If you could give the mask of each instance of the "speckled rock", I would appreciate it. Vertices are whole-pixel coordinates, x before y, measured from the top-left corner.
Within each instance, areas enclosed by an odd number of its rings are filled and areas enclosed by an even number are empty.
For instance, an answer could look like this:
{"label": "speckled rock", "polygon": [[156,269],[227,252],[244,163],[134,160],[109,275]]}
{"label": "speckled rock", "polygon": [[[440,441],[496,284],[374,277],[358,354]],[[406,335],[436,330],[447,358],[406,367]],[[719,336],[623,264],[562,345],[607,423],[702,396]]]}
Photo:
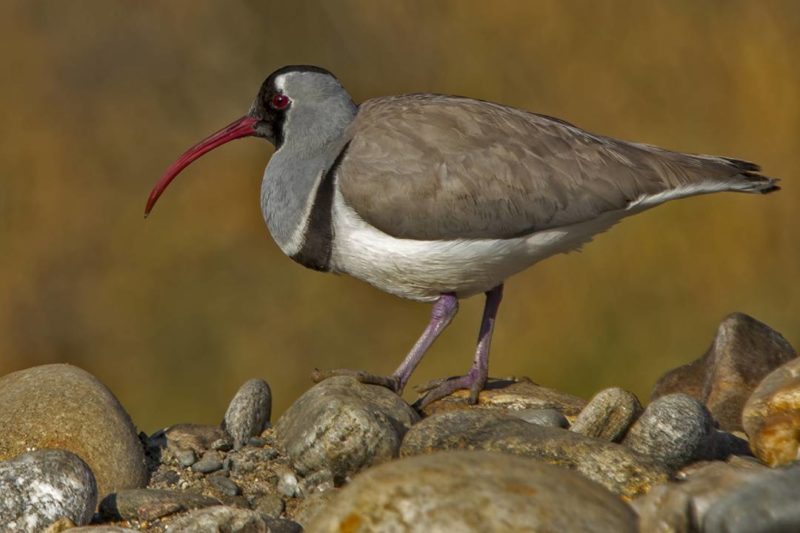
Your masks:
{"label": "speckled rock", "polygon": [[688,475],[682,475],[683,480],[679,483],[672,483],[656,486],[646,495],[636,499],[632,503],[639,516],[641,532],[690,532],[697,531],[697,525],[702,524],[709,509],[719,500],[732,491],[758,476],[761,471],[768,470],[763,465],[739,463],[735,466],[731,464],[715,461],[693,468]]}
{"label": "speckled rock", "polygon": [[320,512],[309,526],[307,531],[322,532],[343,532],[401,531],[410,532],[455,531],[507,532],[512,531],[561,532],[569,531],[622,533],[636,531],[635,514],[619,498],[602,487],[573,472],[527,459],[499,453],[452,451],[394,461],[371,469],[359,475],[347,486]]}
{"label": "speckled rock", "polygon": [[237,392],[229,405],[224,417],[223,427],[233,439],[235,449],[239,449],[247,443],[250,437],[258,436],[266,428],[270,421],[272,397],[270,387],[263,379],[251,379],[244,383]]}
{"label": "speckled rock", "polygon": [[438,413],[456,410],[490,409],[504,412],[511,411],[520,411],[528,409],[555,409],[570,419],[579,413],[587,402],[580,398],[558,391],[539,386],[525,377],[515,381],[511,380],[490,379],[485,388],[479,393],[477,405],[470,405],[467,401],[470,391],[460,390],[424,407],[422,412],[425,417]]}
{"label": "speckled rock", "polygon": [[187,510],[219,505],[220,501],[214,498],[186,491],[150,489],[130,489],[108,495],[100,504],[100,512],[107,518],[115,520],[123,519],[128,520],[151,520]]}
{"label": "speckled rock", "polygon": [[701,523],[703,533],[738,533],[795,532],[800,531],[800,505],[798,505],[798,495],[800,491],[800,467],[794,466],[790,468],[759,472],[756,476],[734,487],[715,502],[707,511]]}
{"label": "speckled rock", "polygon": [[401,448],[401,456],[425,454],[443,450],[454,450],[459,449],[492,451],[524,456],[575,470],[615,492],[630,497],[647,491],[651,485],[663,482],[667,479],[666,470],[654,461],[620,445],[586,437],[563,429],[533,425],[510,415],[487,410],[445,412],[430,417],[415,425],[406,435]]}
{"label": "speckled rock", "polygon": [[4,530],[23,533],[40,531],[57,520],[66,518],[78,525],[85,525],[90,521],[97,502],[97,488],[95,479],[88,465],[75,454],[62,450],[37,450],[20,455],[11,460],[0,462],[0,523]]}
{"label": "speckled rock", "polygon": [[710,348],[703,356],[691,363],[677,368],[667,373],[657,382],[651,397],[655,399],[668,394],[680,392],[692,396],[705,404],[722,429],[729,431],[742,430],[741,419],[742,407],[756,386],[769,372],[797,356],[795,350],[778,332],[749,316],[741,313],[733,313],[724,319],[717,330],[716,336]]}
{"label": "speckled rock", "polygon": [[142,446],[130,418],[113,394],[92,375],[77,367],[64,364],[52,364],[34,367],[12,373],[0,378],[0,437],[0,460],[10,458],[31,448],[56,448],[69,450],[83,459],[90,467],[96,479],[100,497],[119,489],[140,487],[146,484],[148,475]]}
{"label": "speckled rock", "polygon": [[661,397],[650,404],[629,430],[623,442],[624,445],[639,453],[653,458],[670,469],[676,469],[694,460],[703,458],[707,452],[714,431],[712,418],[703,404],[688,395],[678,393]]}
{"label": "speckled rock", "polygon": [[610,388],[597,393],[577,416],[570,429],[579,434],[612,442],[617,442],[622,439],[630,426],[642,412],[642,407],[637,397],[631,393],[620,388]]}
{"label": "speckled rock", "polygon": [[343,482],[346,478],[362,469],[388,460],[396,456],[404,433],[418,418],[416,412],[397,395],[383,387],[363,384],[351,377],[341,376],[327,379],[316,385],[299,398],[281,417],[275,428],[276,441],[285,449],[295,468],[300,474],[307,477],[331,478],[336,484]]}
{"label": "speckled rock", "polygon": [[800,459],[800,357],[785,364],[771,373],[760,383],[747,402],[743,411],[743,425],[748,436],[753,453],[763,461],[772,466],[788,464]]}
{"label": "speckled rock", "polygon": [[302,529],[298,524],[288,520],[273,519],[262,513],[256,511],[225,506],[217,506],[193,511],[173,521],[166,529],[167,533],[191,532],[196,533],[301,533]]}

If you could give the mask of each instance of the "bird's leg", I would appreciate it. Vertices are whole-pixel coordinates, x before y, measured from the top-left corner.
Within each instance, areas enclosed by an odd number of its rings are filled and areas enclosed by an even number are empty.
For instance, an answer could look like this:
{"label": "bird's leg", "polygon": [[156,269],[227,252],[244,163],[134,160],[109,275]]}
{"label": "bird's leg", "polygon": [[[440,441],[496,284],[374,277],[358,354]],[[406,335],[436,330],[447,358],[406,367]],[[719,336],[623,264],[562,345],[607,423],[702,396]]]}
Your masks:
{"label": "bird's leg", "polygon": [[454,294],[449,293],[441,295],[433,305],[430,320],[426,328],[397,370],[390,376],[379,376],[360,371],[340,369],[325,371],[315,370],[312,374],[312,380],[318,382],[329,377],[341,375],[351,376],[364,383],[384,386],[400,394],[405,387],[412,373],[434,341],[450,323],[458,310],[458,300]]}
{"label": "bird's leg", "polygon": [[503,286],[502,284],[486,292],[486,300],[474,360],[472,366],[466,375],[458,377],[436,380],[422,387],[419,391],[427,393],[416,405],[421,408],[460,389],[470,389],[469,404],[476,404],[478,395],[485,385],[488,378],[488,363],[491,340],[498,308],[502,299]]}

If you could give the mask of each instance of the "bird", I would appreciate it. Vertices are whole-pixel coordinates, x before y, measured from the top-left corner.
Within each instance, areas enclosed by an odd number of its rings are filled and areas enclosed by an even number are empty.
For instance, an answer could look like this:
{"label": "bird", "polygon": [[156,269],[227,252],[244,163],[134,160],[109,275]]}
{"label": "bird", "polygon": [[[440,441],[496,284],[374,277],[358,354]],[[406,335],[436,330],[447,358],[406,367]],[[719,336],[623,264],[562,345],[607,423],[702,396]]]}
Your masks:
{"label": "bird", "polygon": [[463,388],[474,405],[488,380],[490,344],[506,280],[545,258],[578,249],[625,218],[672,200],[725,191],[764,194],[779,190],[778,179],[762,176],[758,164],[722,156],[688,154],[591,133],[560,119],[486,101],[459,96],[423,93],[372,98],[357,105],[336,76],[326,69],[308,65],[289,65],[272,72],[262,84],[247,114],[188,149],[158,180],[147,199],[145,217],[174,178],[200,156],[234,139],[252,136],[267,140],[276,148],[266,167],[260,189],[260,203],[266,226],[281,251],[299,264],[318,271],[350,275],[395,296],[432,304],[430,321],[395,372],[388,377],[344,368],[316,373],[316,380],[343,374],[402,393],[420,360],[457,314],[460,300],[484,293],[485,303],[472,365],[464,375],[440,379],[421,387],[420,408]]}

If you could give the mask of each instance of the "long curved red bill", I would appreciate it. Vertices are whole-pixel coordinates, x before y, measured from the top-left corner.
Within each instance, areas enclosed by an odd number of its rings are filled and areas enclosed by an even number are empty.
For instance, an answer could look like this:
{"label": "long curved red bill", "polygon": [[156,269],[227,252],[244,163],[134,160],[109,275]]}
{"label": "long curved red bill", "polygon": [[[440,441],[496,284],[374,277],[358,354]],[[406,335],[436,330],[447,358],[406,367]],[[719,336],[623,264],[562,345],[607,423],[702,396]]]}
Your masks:
{"label": "long curved red bill", "polygon": [[190,148],[174,163],[169,167],[150,193],[145,210],[145,217],[148,216],[160,196],[178,174],[191,163],[206,153],[230,141],[255,134],[255,125],[258,119],[248,116],[244,116],[206,138]]}

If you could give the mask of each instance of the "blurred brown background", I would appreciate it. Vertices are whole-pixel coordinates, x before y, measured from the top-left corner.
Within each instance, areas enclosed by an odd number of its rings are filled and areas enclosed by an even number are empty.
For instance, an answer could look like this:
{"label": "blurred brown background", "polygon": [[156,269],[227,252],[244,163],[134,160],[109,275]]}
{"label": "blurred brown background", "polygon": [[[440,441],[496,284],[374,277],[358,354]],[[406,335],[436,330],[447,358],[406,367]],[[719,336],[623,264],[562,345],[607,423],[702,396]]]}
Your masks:
{"label": "blurred brown background", "polygon": [[[242,140],[201,159],[176,181],[147,222],[141,218],[145,199],[154,181],[185,148],[245,112],[266,74],[285,64],[310,62],[334,71],[358,102],[377,95],[423,91],[471,95],[561,117],[591,131],[687,151],[734,156],[762,163],[766,174],[783,178],[784,191],[765,198],[734,194],[707,196],[669,204],[624,222],[580,253],[552,258],[509,281],[493,348],[492,375],[527,375],[543,384],[587,396],[605,386],[620,385],[646,398],[654,380],[666,370],[696,357],[705,350],[721,317],[734,310],[751,313],[800,346],[800,232],[795,215],[800,195],[800,2],[676,1],[672,2],[300,1],[151,2],[84,0],[39,2],[4,0],[0,6],[0,135],[0,373],[49,362],[68,362],[86,368],[108,385],[146,432],[178,421],[217,422],[238,385],[250,377],[265,377],[272,386],[278,414],[308,386],[310,369],[342,366],[386,373],[395,369],[428,319],[429,307],[388,296],[357,281],[308,271],[283,256],[268,236],[259,212],[258,189],[272,147],[260,140]],[[412,384],[465,371],[471,361],[482,299],[473,297],[423,363]]]}

